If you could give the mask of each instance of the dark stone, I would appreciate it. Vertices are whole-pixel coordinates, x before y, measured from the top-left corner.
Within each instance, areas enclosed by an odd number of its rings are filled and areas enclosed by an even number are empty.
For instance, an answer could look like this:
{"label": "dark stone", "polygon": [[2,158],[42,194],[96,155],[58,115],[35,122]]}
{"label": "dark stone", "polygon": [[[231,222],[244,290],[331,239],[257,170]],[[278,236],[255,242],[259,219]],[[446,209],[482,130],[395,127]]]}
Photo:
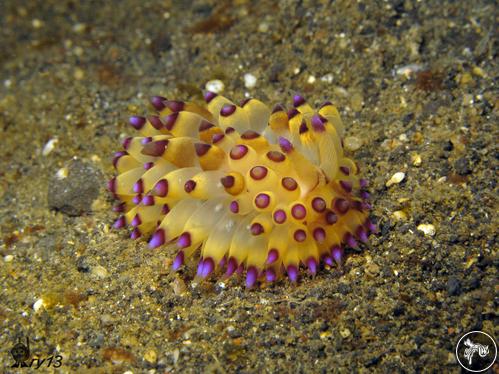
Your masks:
{"label": "dark stone", "polygon": [[472,173],[472,169],[468,159],[464,157],[457,159],[454,165],[454,170],[455,168],[457,174],[462,175],[467,175]]}
{"label": "dark stone", "polygon": [[461,292],[461,284],[459,280],[456,277],[452,276],[448,279],[447,286],[447,291],[450,296],[458,296]]}
{"label": "dark stone", "polygon": [[92,202],[99,196],[99,190],[104,184],[103,175],[93,164],[78,160],[73,160],[68,166],[68,176],[63,179],[59,179],[54,175],[49,182],[48,193],[47,199],[49,208],[59,211],[70,216],[78,216],[91,212],[91,208]]}
{"label": "dark stone", "polygon": [[79,272],[86,273],[90,271],[90,267],[91,267],[86,257],[84,256],[82,256],[78,258],[76,262],[77,269]]}
{"label": "dark stone", "polygon": [[402,304],[397,304],[393,310],[393,315],[396,317],[398,317],[404,314],[405,312],[405,306]]}
{"label": "dark stone", "polygon": [[445,142],[443,146],[443,150],[448,152],[452,151],[454,147],[452,142],[450,141],[446,141],[448,142]]}

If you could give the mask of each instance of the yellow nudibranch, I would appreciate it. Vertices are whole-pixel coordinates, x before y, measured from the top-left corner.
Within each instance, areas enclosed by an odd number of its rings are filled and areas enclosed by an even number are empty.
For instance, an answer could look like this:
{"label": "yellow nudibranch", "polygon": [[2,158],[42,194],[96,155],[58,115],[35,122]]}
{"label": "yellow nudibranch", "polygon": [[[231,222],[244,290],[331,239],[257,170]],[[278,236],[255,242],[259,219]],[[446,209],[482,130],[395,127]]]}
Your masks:
{"label": "yellow nudibranch", "polygon": [[298,279],[300,264],[314,276],[321,262],[331,266],[336,262],[340,264],[344,256],[343,247],[357,247],[357,241],[366,242],[369,234],[376,231],[376,225],[367,218],[370,207],[366,180],[358,177],[358,165],[344,155],[342,143],[343,125],[337,109],[327,101],[315,112],[299,94],[293,97],[293,108],[288,111],[279,104],[272,111],[257,99],[246,99],[239,106],[223,96],[206,91],[204,106],[193,102],[172,101],[158,95],[150,99],[156,113],[148,117],[132,116],[129,123],[139,132],[137,136],[125,139],[122,152],[116,152],[113,163],[118,175],[109,181],[108,188],[121,202],[114,209],[124,214],[114,223],[114,228],[133,227],[131,237],[135,239],[141,236],[149,237],[149,247],[155,248],[175,241],[178,250],[172,269],[177,270],[200,250],[197,275],[204,279],[219,268],[224,270],[227,277],[235,273],[246,273],[246,285],[249,289],[259,280],[273,281],[285,273],[294,283]]}

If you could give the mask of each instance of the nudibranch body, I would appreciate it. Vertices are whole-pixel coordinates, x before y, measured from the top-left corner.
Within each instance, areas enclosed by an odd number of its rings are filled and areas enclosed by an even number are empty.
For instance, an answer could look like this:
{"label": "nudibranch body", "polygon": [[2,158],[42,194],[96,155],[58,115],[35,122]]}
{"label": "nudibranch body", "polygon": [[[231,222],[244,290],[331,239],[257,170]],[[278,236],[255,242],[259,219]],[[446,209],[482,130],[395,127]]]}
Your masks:
{"label": "nudibranch body", "polygon": [[248,99],[237,105],[220,95],[208,91],[205,95],[206,106],[191,102],[173,101],[157,96],[150,99],[156,114],[147,117],[131,116],[130,123],[138,132],[137,136],[125,139],[122,151],[116,153],[113,162],[118,175],[109,181],[109,190],[122,202],[114,209],[123,213],[113,226],[119,228],[131,225],[131,238],[149,237],[149,247],[154,248],[175,241],[178,251],[172,269],[177,270],[199,250],[200,255],[196,274],[204,279],[221,267],[227,275],[246,273],[246,285],[251,288],[259,279],[271,282],[286,273],[293,282],[297,280],[301,264],[314,276],[321,261],[331,266],[342,261],[344,246],[357,247],[357,239],[364,243],[377,227],[368,219],[369,206],[366,180],[358,177],[358,164],[344,156],[342,144],[343,126],[337,109],[328,101],[315,112],[299,94],[293,98],[293,108],[287,111],[280,104],[272,111],[257,99]]}

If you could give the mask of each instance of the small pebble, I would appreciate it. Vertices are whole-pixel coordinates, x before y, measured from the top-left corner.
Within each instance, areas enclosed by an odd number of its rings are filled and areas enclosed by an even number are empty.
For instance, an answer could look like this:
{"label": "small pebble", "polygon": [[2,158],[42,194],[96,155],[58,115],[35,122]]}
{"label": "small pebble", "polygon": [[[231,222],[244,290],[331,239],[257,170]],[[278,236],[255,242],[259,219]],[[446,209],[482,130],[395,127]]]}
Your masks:
{"label": "small pebble", "polygon": [[206,90],[216,93],[221,93],[224,89],[224,84],[221,80],[215,79],[217,80],[211,80],[207,82],[205,86]]}
{"label": "small pebble", "polygon": [[153,349],[148,349],[144,354],[144,360],[152,364],[156,363],[157,359],[157,354],[155,350]]}
{"label": "small pebble", "polygon": [[42,150],[42,155],[45,156],[49,155],[54,149],[56,144],[57,144],[58,140],[57,138],[52,138],[45,144]]}
{"label": "small pebble", "polygon": [[68,171],[69,172],[67,167],[62,167],[64,168],[60,168],[56,173],[56,178],[59,180],[65,179],[68,175]]}
{"label": "small pebble", "polygon": [[349,136],[344,139],[344,145],[345,149],[352,152],[358,150],[363,144],[363,143],[361,139],[353,136]]}
{"label": "small pebble", "polygon": [[456,277],[452,276],[448,279],[447,286],[447,291],[450,297],[451,296],[458,296],[461,292],[461,284],[459,280]]}
{"label": "small pebble", "polygon": [[418,230],[423,232],[426,236],[434,236],[436,232],[435,227],[434,225],[430,224],[421,224],[417,226],[417,228]]}
{"label": "small pebble", "polygon": [[245,73],[244,76],[245,87],[248,88],[254,88],[256,85],[257,79],[254,75],[250,73]]}
{"label": "small pebble", "polygon": [[399,221],[403,221],[407,220],[407,215],[404,211],[400,210],[399,210],[392,212],[392,216],[395,220]]}
{"label": "small pebble", "polygon": [[379,274],[380,269],[378,265],[374,263],[368,263],[365,267],[364,271],[365,269],[366,274],[373,276],[375,276]]}
{"label": "small pebble", "polygon": [[422,161],[422,159],[420,155],[418,154],[415,154],[411,155],[411,162],[413,166],[419,167],[421,165]]}
{"label": "small pebble", "polygon": [[395,184],[398,184],[403,181],[405,177],[405,173],[403,172],[397,172],[385,183],[386,187],[389,187]]}
{"label": "small pebble", "polygon": [[4,262],[12,262],[14,258],[14,256],[12,255],[7,255],[5,256],[4,257]]}
{"label": "small pebble", "polygon": [[363,97],[360,93],[356,93],[352,95],[350,102],[352,109],[356,112],[358,112],[362,110],[363,102]]}
{"label": "small pebble", "polygon": [[265,22],[261,22],[263,23],[260,23],[258,27],[258,31],[262,33],[266,33],[269,29],[269,24]]}
{"label": "small pebble", "polygon": [[333,74],[329,73],[325,75],[320,78],[321,81],[327,83],[332,83],[334,79],[334,78]]}
{"label": "small pebble", "polygon": [[346,328],[341,328],[340,330],[340,334],[343,338],[347,338],[351,335],[351,331],[348,328],[344,327]]}
{"label": "small pebble", "polygon": [[106,269],[102,266],[98,265],[94,267],[93,267],[91,271],[92,274],[99,278],[103,279],[103,278],[107,277],[108,273]]}
{"label": "small pebble", "polygon": [[33,308],[35,312],[39,310],[43,305],[43,300],[44,299],[40,298],[33,304]]}

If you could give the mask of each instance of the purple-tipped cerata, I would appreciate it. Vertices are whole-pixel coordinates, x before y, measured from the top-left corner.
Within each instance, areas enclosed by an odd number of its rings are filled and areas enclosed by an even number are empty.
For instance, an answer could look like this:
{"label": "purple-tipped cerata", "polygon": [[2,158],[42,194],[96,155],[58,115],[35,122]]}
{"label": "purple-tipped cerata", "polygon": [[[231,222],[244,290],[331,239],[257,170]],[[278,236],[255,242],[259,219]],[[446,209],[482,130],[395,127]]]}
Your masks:
{"label": "purple-tipped cerata", "polygon": [[378,228],[369,218],[371,206],[367,180],[361,178],[359,165],[343,149],[344,127],[337,110],[329,101],[315,110],[300,93],[292,96],[292,106],[277,105],[273,110],[254,97],[238,102],[209,91],[204,93],[204,100],[169,100],[162,96],[151,96],[152,113],[130,117],[132,137],[127,137],[112,161],[116,173],[108,183],[108,190],[120,203],[114,210],[120,213],[113,228],[126,228],[132,238],[144,237],[152,248],[165,247],[178,249],[172,265],[174,271],[185,265],[185,273],[192,271],[192,264],[198,262],[198,279],[224,275],[227,285],[243,281],[249,290],[258,284],[287,278],[292,282],[297,282],[301,271],[307,271],[314,277],[324,263],[326,269],[345,260],[344,250],[364,244]]}
{"label": "purple-tipped cerata", "polygon": [[149,247],[152,249],[156,248],[164,244],[165,242],[165,233],[163,229],[158,229],[151,237],[150,241],[149,242]]}

